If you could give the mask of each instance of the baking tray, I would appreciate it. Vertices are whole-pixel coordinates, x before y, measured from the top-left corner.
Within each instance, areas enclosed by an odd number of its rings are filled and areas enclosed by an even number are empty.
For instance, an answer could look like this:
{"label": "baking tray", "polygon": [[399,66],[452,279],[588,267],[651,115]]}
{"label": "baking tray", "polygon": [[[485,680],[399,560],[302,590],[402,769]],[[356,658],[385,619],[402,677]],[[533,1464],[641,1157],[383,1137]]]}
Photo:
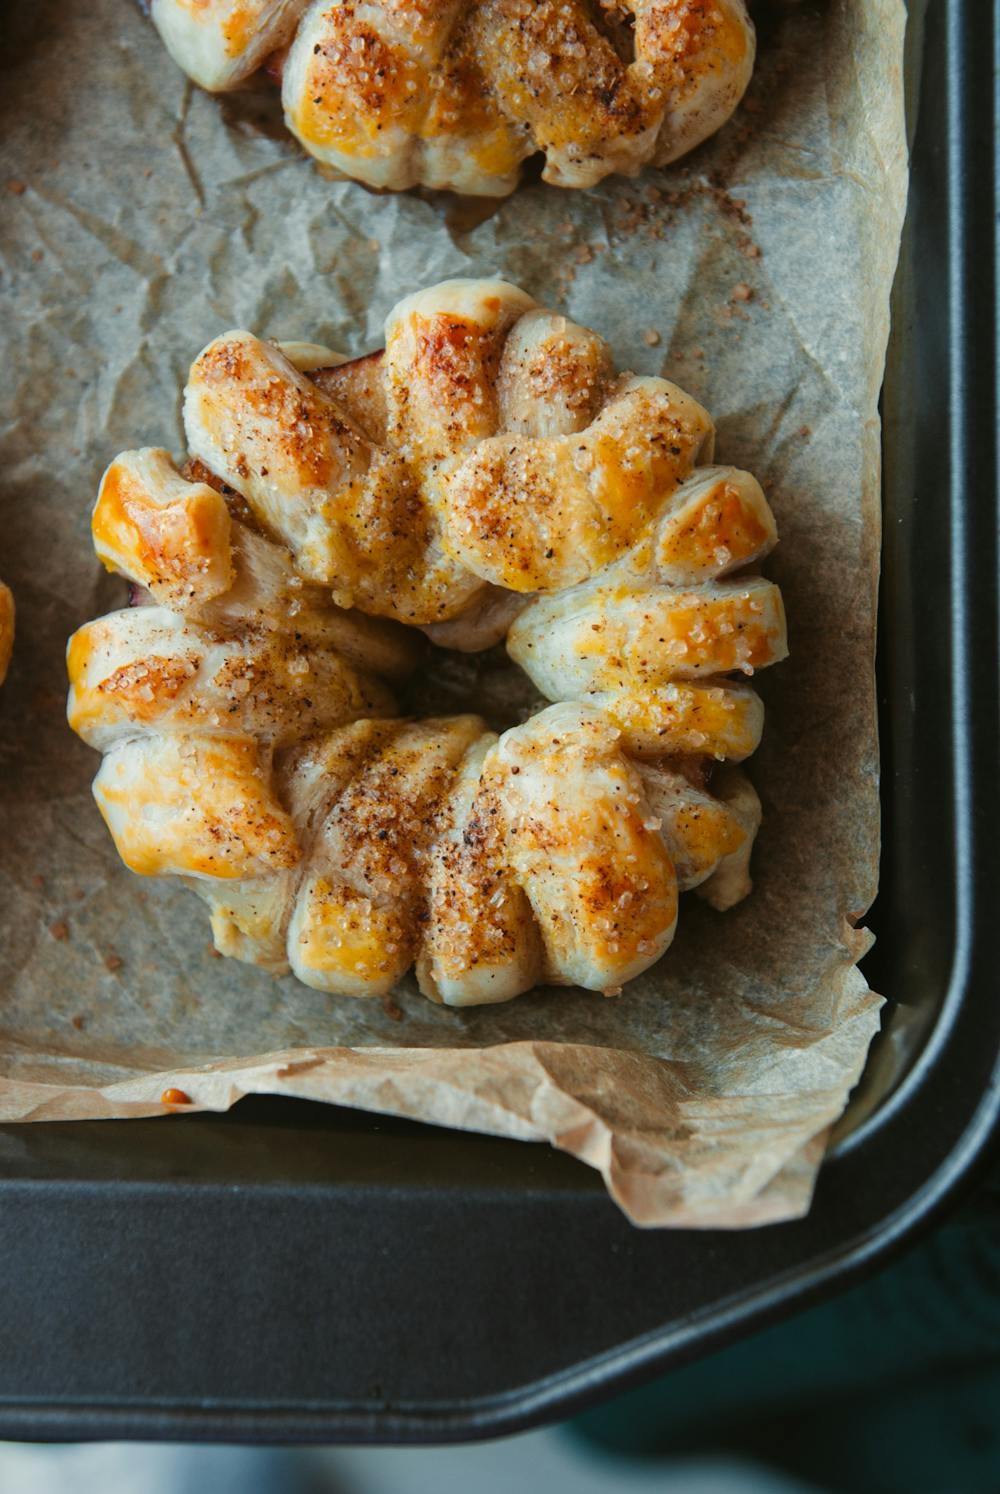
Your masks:
{"label": "baking tray", "polygon": [[0,1438],[422,1442],[498,1435],[566,1414],[803,1304],[873,1265],[932,1220],[990,1145],[1000,1110],[998,781],[994,81],[997,12],[981,0],[935,0],[909,34],[910,104],[915,116],[912,183],[884,394],[885,536],[879,655],[885,854],[868,979],[891,999],[883,1029],[805,1220],[747,1232],[639,1231],[626,1222],[587,1168],[545,1148],[278,1099],[245,1101],[227,1116],[0,1128]]}

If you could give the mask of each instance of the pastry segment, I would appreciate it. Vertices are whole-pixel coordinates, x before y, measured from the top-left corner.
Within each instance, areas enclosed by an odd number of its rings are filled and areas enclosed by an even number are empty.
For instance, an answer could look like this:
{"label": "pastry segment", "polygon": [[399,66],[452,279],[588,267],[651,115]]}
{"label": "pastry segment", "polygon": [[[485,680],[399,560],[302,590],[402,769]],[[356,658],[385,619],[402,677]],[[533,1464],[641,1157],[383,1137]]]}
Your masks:
{"label": "pastry segment", "polygon": [[15,627],[15,606],[12,592],[6,584],[0,581],[0,685],[6,676],[13,650]]}

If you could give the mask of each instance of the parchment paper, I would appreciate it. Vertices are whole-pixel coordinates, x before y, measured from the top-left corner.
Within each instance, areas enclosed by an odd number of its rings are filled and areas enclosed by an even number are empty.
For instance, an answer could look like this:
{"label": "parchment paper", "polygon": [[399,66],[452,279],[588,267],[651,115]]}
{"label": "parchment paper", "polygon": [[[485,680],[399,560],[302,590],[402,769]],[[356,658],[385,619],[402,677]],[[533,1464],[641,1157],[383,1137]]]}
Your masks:
{"label": "parchment paper", "polygon": [[[572,194],[532,181],[499,206],[412,194],[385,197],[324,179],[281,131],[275,99],[254,91],[219,102],[190,88],[127,0],[40,0],[8,10],[3,58],[2,281],[4,337],[0,565],[20,609],[13,670],[0,696],[0,1120],[156,1115],[166,1086],[181,1088],[201,1107],[223,1109],[250,1091],[297,1095],[561,1146],[601,1170],[611,1194],[637,1224],[740,1226],[797,1216],[807,1209],[827,1130],[842,1110],[878,1023],[879,1001],[854,967],[869,939],[856,925],[875,894],[878,820],[873,654],[879,513],[879,391],[904,193],[901,0],[843,0],[759,8],[760,59],[748,101],[718,138],[672,170]],[[182,452],[178,404],[187,364],[210,336],[233,325],[359,353],[379,344],[383,315],[399,296],[448,275],[501,274],[608,336],[621,366],[670,376],[704,401],[717,420],[719,457],[756,472],[776,512],[782,542],[767,568],[785,591],[792,659],[758,678],[768,708],[764,743],[750,767],[765,807],[750,900],[723,916],[685,897],[678,936],[664,960],[615,1001],[580,992],[539,992],[504,1006],[455,1011],[430,1005],[407,984],[390,1003],[339,1000],[212,955],[204,907],[183,889],[136,878],[121,866],[89,795],[98,760],[64,725],[64,640],[83,621],[122,603],[123,583],[102,573],[90,547],[89,515],[102,467],[122,447],[161,443]],[[511,682],[504,670],[451,665],[420,687],[435,709],[483,701],[500,726]]]}

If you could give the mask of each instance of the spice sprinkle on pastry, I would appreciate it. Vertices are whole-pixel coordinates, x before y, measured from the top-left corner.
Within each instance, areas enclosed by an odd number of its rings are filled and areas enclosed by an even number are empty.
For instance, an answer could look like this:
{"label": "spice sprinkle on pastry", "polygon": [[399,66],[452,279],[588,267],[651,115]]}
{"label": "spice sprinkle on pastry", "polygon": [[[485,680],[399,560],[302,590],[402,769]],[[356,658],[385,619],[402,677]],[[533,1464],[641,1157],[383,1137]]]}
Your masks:
{"label": "spice sprinkle on pastry", "polygon": [[543,179],[564,187],[590,187],[612,173],[635,174],[646,165],[665,166],[703,141],[728,120],[747,87],[753,67],[756,40],[743,0],[313,0],[152,0],[151,16],[173,58],[196,83],[213,92],[235,88],[264,65],[269,76],[280,76],[285,123],[306,150],[331,171],[377,188],[399,190],[419,185],[473,195],[502,196],[515,189],[524,160],[540,152],[544,157]]}
{"label": "spice sprinkle on pastry", "polygon": [[[538,985],[575,985],[612,994],[662,956],[675,934],[679,893],[693,888],[720,910],[744,897],[761,804],[740,765],[759,743],[764,712],[748,678],[787,654],[781,594],[756,568],[778,539],[772,512],[752,475],[714,462],[714,430],[708,412],[671,382],[616,372],[604,341],[503,282],[457,280],[406,297],[387,317],[385,349],[351,361],[311,344],[274,344],[240,330],[215,337],[193,363],[183,401],[189,455],[180,469],[161,448],[123,452],[104,473],[93,518],[94,545],[104,565],[130,579],[133,605],[82,626],[68,643],[70,725],[104,755],[93,792],[123,860],[138,874],[179,877],[208,902],[217,949],[336,995],[384,996],[412,966],[427,997],[455,1006],[507,1000]],[[474,653],[500,641],[551,705],[498,735],[476,714],[419,720],[399,715],[394,692],[419,666],[428,642]]]}

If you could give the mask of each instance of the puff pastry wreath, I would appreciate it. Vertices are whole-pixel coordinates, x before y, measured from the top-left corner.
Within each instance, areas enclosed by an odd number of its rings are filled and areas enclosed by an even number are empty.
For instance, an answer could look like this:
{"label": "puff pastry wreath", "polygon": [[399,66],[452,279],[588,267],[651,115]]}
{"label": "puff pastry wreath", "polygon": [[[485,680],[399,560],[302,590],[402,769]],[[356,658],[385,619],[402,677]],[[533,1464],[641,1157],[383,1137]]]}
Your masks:
{"label": "puff pastry wreath", "polygon": [[567,187],[590,187],[612,172],[634,174],[647,164],[666,165],[704,140],[728,120],[749,82],[755,53],[754,33],[742,0],[314,0],[152,0],[151,15],[171,55],[196,83],[214,92],[234,88],[265,63],[270,74],[281,73],[285,122],[307,151],[336,173],[393,191],[418,185],[496,197],[514,190],[525,158],[543,152],[545,180]]}
{"label": "puff pastry wreath", "polygon": [[[675,933],[679,891],[695,887],[720,909],[743,897],[760,803],[740,767],[761,736],[762,704],[744,678],[787,652],[780,591],[752,569],[777,540],[773,518],[757,481],[732,467],[714,466],[711,417],[688,395],[664,379],[615,373],[604,341],[502,282],[457,280],[411,296],[389,313],[384,350],[348,362],[313,344],[272,344],[240,330],[214,339],[192,365],[183,408],[190,455],[182,474],[163,449],[124,452],[104,475],[92,522],[97,555],[132,581],[135,605],[83,626],[69,642],[70,724],[105,756],[93,790],[120,853],[134,872],[180,877],[208,901],[217,949],[335,994],[386,995],[414,962],[423,993],[451,1005],[503,1001],[544,982],[614,992],[661,957]],[[497,738],[475,714],[432,720],[399,719],[391,689],[420,665],[422,631],[440,645],[474,651],[500,640],[552,705]]]}

